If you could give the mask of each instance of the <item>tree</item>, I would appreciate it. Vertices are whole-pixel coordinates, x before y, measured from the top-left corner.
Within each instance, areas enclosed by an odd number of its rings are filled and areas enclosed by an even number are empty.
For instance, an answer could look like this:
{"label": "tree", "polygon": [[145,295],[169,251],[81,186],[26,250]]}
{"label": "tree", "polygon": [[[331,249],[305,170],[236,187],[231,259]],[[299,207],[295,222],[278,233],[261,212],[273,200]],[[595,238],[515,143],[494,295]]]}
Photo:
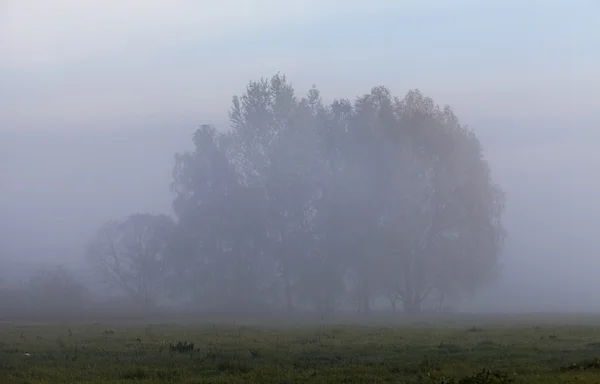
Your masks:
{"label": "tree", "polygon": [[228,144],[223,136],[218,135],[213,127],[204,124],[194,135],[195,151],[177,155],[172,187],[176,197],[173,206],[179,221],[179,231],[187,245],[185,250],[181,249],[177,256],[180,263],[180,277],[183,285],[194,288],[193,297],[207,308],[219,309],[254,310],[260,303],[269,282],[264,273],[269,267],[265,260],[266,227],[264,221],[264,195],[254,186],[243,183],[227,155]]}
{"label": "tree", "polygon": [[34,313],[46,315],[58,315],[65,316],[80,315],[89,301],[91,296],[85,286],[80,282],[66,269],[61,267],[38,270],[31,278],[27,287],[27,294],[30,308]]}
{"label": "tree", "polygon": [[167,251],[174,232],[175,224],[171,218],[165,215],[141,214],[132,214],[124,220],[118,221],[109,221],[99,228],[93,239],[88,244],[86,253],[88,260],[92,262],[106,282],[122,291],[138,304],[145,306],[153,306],[165,291],[166,287],[165,282],[169,275],[169,257]]}
{"label": "tree", "polygon": [[449,107],[441,108],[417,91],[410,91],[403,100],[393,98],[385,87],[377,87],[352,103],[345,100],[335,101],[330,108],[330,122],[325,137],[330,173],[324,183],[325,193],[319,209],[329,253],[345,255],[340,262],[347,267],[354,282],[360,310],[368,313],[371,298],[379,291],[387,295],[393,308],[399,299],[407,312],[419,312],[422,303],[435,291],[456,295],[460,292],[470,292],[485,283],[493,275],[504,237],[504,232],[500,220],[504,205],[503,191],[492,182],[487,164],[483,158],[480,144],[474,134],[461,125]]}
{"label": "tree", "polygon": [[178,252],[181,281],[197,290],[197,295],[239,308],[245,303],[277,305],[280,301],[291,312],[298,303],[307,303],[320,312],[332,311],[350,291],[362,312],[370,312],[372,298],[386,294],[394,310],[399,300],[407,312],[418,312],[431,294],[456,296],[476,290],[493,276],[505,235],[501,222],[504,205],[503,191],[493,182],[479,142],[472,132],[462,125],[449,107],[441,108],[417,91],[411,91],[402,99],[395,98],[385,87],[377,87],[353,102],[341,99],[324,106],[316,88],[311,89],[306,97],[298,98],[284,76],[279,75],[250,83],[241,97],[234,97],[230,114],[231,130],[219,134],[212,126],[202,126],[194,135],[195,151],[177,156],[174,174],[175,209],[181,241]]}
{"label": "tree", "polygon": [[386,245],[381,267],[387,270],[386,279],[381,280],[388,291],[394,286],[396,296],[403,302],[406,312],[417,312],[434,289],[451,293],[473,290],[489,280],[494,271],[504,238],[504,231],[500,221],[504,205],[504,197],[501,189],[492,183],[488,166],[483,158],[480,143],[472,132],[461,126],[450,108],[441,109],[417,91],[410,91],[404,99],[386,105],[395,105],[395,113],[390,116],[391,128],[384,136],[384,141],[392,145],[381,144],[378,153],[384,154],[378,168],[385,181],[380,186],[385,193],[380,196],[385,202],[381,232]]}
{"label": "tree", "polygon": [[[203,245],[196,249],[194,259],[205,259],[204,268],[222,279],[231,275],[235,284],[246,283],[237,296],[269,292],[271,304],[283,301],[288,311],[293,311],[302,275],[298,272],[307,256],[316,252],[311,223],[315,215],[315,201],[318,196],[319,169],[320,165],[318,123],[325,113],[318,92],[313,88],[306,97],[298,99],[284,76],[277,75],[272,78],[249,83],[243,96],[234,97],[230,115],[232,130],[219,135],[211,126],[202,126],[194,136],[196,151],[177,156],[174,178],[176,196],[174,206],[183,229]],[[232,272],[233,266],[226,267],[224,262],[235,254],[237,262],[246,265],[237,267],[238,271],[254,271],[255,277],[241,277]],[[223,286],[219,291],[222,295],[229,290],[230,286]],[[227,249],[216,245],[216,241],[226,245]],[[202,274],[198,271],[195,275],[198,279]]]}
{"label": "tree", "polygon": [[310,253],[315,251],[312,224],[315,214],[315,202],[319,194],[318,186],[322,163],[319,152],[319,135],[320,125],[324,120],[325,109],[322,104],[319,93],[315,88],[311,89],[306,97],[298,99],[291,84],[287,82],[285,76],[277,74],[271,78],[250,83],[241,97],[234,97],[230,116],[232,124],[231,138],[232,146],[230,154],[235,161],[237,171],[245,182],[261,191],[266,204],[265,221],[269,242],[267,252],[276,265],[278,279],[281,284],[286,307],[289,312],[293,311],[295,298],[294,291],[301,282],[301,276],[297,273]]}

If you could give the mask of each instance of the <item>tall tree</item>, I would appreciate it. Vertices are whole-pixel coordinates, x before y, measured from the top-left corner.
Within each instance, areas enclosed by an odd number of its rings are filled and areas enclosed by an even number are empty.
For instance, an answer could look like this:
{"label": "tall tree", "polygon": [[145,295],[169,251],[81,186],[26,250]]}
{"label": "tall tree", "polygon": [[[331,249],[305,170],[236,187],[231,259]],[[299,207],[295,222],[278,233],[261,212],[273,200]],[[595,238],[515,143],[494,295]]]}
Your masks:
{"label": "tall tree", "polygon": [[174,209],[179,220],[179,233],[188,245],[179,255],[181,284],[194,288],[193,298],[207,307],[222,309],[226,307],[239,310],[253,310],[261,301],[268,282],[263,278],[269,266],[264,260],[266,256],[264,252],[266,233],[264,218],[265,205],[262,193],[257,187],[243,183],[227,153],[228,146],[227,137],[218,134],[213,126],[203,125],[194,135],[195,148],[193,152],[177,155],[172,188],[175,193]]}
{"label": "tall tree", "polygon": [[298,270],[301,264],[314,247],[311,222],[314,217],[314,209],[320,165],[318,131],[325,112],[318,91],[312,88],[306,97],[298,99],[291,84],[287,82],[285,76],[277,74],[271,78],[250,83],[242,97],[234,97],[231,113],[233,149],[238,171],[246,183],[261,190],[267,204],[265,216],[270,245],[266,250],[276,264],[287,310],[292,311],[294,307],[294,286],[300,284]]}
{"label": "tall tree", "polygon": [[245,303],[278,304],[281,300],[290,312],[302,301],[321,311],[330,311],[343,300],[346,292],[353,295],[361,311],[369,312],[373,298],[384,293],[394,308],[399,300],[407,312],[418,312],[432,293],[457,295],[478,288],[493,275],[504,237],[501,220],[504,204],[503,191],[493,182],[479,142],[474,134],[462,125],[449,107],[441,108],[417,91],[411,91],[402,99],[395,98],[385,87],[377,87],[355,101],[337,100],[325,107],[315,87],[299,99],[283,75],[250,83],[241,97],[234,97],[230,113],[231,131],[219,133],[211,126],[202,126],[194,136],[195,151],[177,156],[174,174],[175,208],[181,240],[178,253],[181,282],[193,280],[200,296],[239,308]]}
{"label": "tall tree", "polygon": [[386,135],[389,143],[396,143],[386,151],[382,145],[379,152],[385,154],[387,166],[380,167],[389,182],[386,187],[384,224],[382,230],[386,243],[387,262],[383,266],[388,272],[387,276],[397,282],[383,281],[388,290],[392,286],[397,289],[396,295],[403,302],[406,312],[417,312],[434,289],[456,292],[474,289],[486,282],[494,271],[505,233],[499,220],[505,203],[502,190],[492,182],[487,164],[483,158],[480,143],[472,132],[461,126],[450,108],[440,109],[434,102],[417,91],[410,91],[404,99],[395,101],[396,128]]}

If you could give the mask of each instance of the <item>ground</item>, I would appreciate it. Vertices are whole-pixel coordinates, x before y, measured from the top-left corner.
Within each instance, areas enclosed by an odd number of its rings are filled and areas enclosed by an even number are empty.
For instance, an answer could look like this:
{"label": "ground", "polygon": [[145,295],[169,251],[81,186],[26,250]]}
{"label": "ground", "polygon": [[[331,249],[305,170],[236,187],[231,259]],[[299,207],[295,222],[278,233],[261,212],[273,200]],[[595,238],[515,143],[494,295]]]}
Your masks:
{"label": "ground", "polygon": [[308,325],[290,321],[276,325],[255,325],[250,321],[241,326],[239,319],[192,325],[174,324],[136,325],[83,324],[43,325],[5,323],[0,325],[0,383],[344,383],[545,383],[600,383],[600,316],[530,316],[455,316],[370,320],[368,325],[341,319],[320,320]]}

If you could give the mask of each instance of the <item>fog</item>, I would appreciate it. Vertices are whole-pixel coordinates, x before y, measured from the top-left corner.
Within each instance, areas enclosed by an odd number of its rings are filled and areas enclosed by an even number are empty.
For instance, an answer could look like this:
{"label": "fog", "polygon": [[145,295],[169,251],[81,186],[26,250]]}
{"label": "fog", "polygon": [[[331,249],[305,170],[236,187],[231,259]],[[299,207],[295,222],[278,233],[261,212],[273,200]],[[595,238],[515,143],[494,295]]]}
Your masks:
{"label": "fog", "polygon": [[200,124],[209,123],[226,130],[232,95],[241,94],[249,81],[283,72],[301,95],[315,83],[327,104],[335,98],[355,98],[382,84],[399,96],[416,87],[439,104],[450,104],[459,118],[478,134],[495,182],[506,191],[507,203],[503,221],[508,235],[500,260],[502,271],[498,280],[460,302],[459,310],[504,312],[571,311],[600,312],[599,253],[600,197],[600,154],[595,150],[600,136],[600,28],[594,23],[600,4],[592,1],[561,2],[461,1],[450,7],[444,1],[371,2],[290,2],[290,7],[267,1],[206,3],[145,1],[143,6],[135,2],[57,1],[42,4],[8,0],[0,6],[0,275],[6,281],[25,281],[41,267],[64,265],[86,281],[93,271],[83,254],[86,244],[104,222],[139,212],[172,214],[174,154],[192,150],[192,135]]}

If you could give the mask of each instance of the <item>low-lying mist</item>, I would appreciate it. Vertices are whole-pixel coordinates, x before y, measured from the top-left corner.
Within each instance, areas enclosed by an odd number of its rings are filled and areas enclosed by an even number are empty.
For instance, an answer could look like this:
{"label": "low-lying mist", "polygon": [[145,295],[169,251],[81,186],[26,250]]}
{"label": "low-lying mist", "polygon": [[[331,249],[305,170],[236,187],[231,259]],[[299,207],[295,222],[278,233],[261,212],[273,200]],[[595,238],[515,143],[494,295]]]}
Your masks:
{"label": "low-lying mist", "polygon": [[[255,252],[253,257],[269,259],[259,272],[275,279],[255,293],[256,297],[231,299],[238,293],[223,291],[237,280],[210,287],[212,279],[226,280],[225,276],[212,276],[202,268],[190,277],[191,266],[183,262],[184,269],[169,277],[194,289],[155,287],[153,299],[147,302],[131,289],[149,289],[150,282],[126,269],[117,271],[117,276],[107,276],[106,268],[115,268],[115,264],[90,263],[89,247],[100,226],[112,220],[120,220],[122,225],[131,214],[146,213],[177,218],[179,226],[183,216],[172,208],[178,192],[173,187],[174,177],[220,178],[198,168],[192,176],[177,173],[175,154],[195,153],[202,157],[213,149],[196,134],[192,143],[193,126],[186,121],[168,126],[145,127],[136,129],[60,132],[3,131],[0,142],[2,157],[0,200],[0,283],[2,316],[49,313],[64,316],[80,316],[84,313],[128,313],[136,301],[139,311],[173,311],[268,314],[285,313],[293,301],[295,311],[352,313],[364,311],[360,298],[343,295],[330,302],[324,297],[318,298],[319,286],[329,280],[326,266],[317,267],[326,277],[304,276],[318,293],[305,292],[291,300],[283,283],[302,287],[300,277],[283,278],[275,256],[282,252],[290,255],[309,241],[297,239],[298,245],[274,250],[273,244],[282,244],[282,240],[272,240],[273,233],[290,226],[290,209],[301,199],[312,200],[298,192],[309,180],[286,181],[289,174],[300,172],[312,177],[319,172],[309,161],[304,169],[295,168],[309,157],[310,137],[290,136],[285,155],[276,152],[266,155],[260,141],[274,129],[272,123],[265,124],[263,133],[243,138],[245,147],[236,149],[227,141],[240,136],[220,137],[229,129],[225,126],[204,133],[214,136],[216,147],[229,157],[236,151],[257,166],[256,156],[285,161],[279,173],[264,175],[273,178],[290,208],[279,208],[285,219],[279,224],[270,217],[265,234],[272,244],[253,245],[235,257],[250,257],[245,252]],[[439,297],[424,299],[419,312],[597,312],[600,308],[600,287],[597,282],[595,256],[600,244],[594,233],[599,223],[598,209],[593,202],[600,188],[592,173],[600,165],[589,141],[566,133],[571,122],[550,130],[556,134],[538,140],[538,131],[515,124],[496,129],[497,121],[468,121],[468,116],[463,121],[474,128],[491,171],[491,178],[505,191],[506,205],[502,219],[507,236],[498,255],[498,273],[462,292],[450,288],[446,303],[438,305]],[[203,235],[211,239],[225,231],[228,238],[257,242],[260,223],[249,216],[269,211],[247,196],[234,199],[215,211],[207,211],[198,217],[232,215],[249,220],[246,234],[227,232],[241,230],[227,227]],[[391,312],[390,299],[400,312],[407,298],[402,296],[405,288],[397,287],[397,296],[388,296],[377,287],[370,290],[369,311]],[[360,286],[360,279],[351,273],[353,263],[340,262],[330,273],[343,273],[341,280],[349,293]],[[353,251],[353,232],[340,232],[342,248],[324,253],[328,259],[333,251],[343,256]],[[296,129],[298,118],[282,123],[275,112],[278,129]],[[197,254],[216,251],[179,247],[178,252]],[[218,288],[209,301],[193,295]],[[221,244],[217,261],[228,257],[227,246]],[[374,270],[370,282],[382,281],[383,271]],[[322,127],[322,122],[303,122],[302,127]],[[528,122],[528,126],[549,127],[546,121]],[[352,161],[357,161],[359,146],[349,151]],[[197,167],[200,161],[217,162],[196,157],[188,166]],[[245,95],[255,98],[258,91],[250,86]],[[240,132],[246,132],[254,123],[244,122]],[[325,150],[330,162],[336,148]],[[312,261],[314,248],[303,250]],[[249,111],[243,118],[261,120]],[[404,252],[399,245],[385,252]],[[209,222],[212,231],[223,223]],[[229,187],[211,193],[228,194]],[[303,109],[303,101],[298,95],[297,108]],[[194,262],[214,263],[202,257]],[[353,221],[367,214],[356,212]],[[253,301],[257,297],[269,297],[267,301]],[[273,105],[281,108],[275,93]],[[288,268],[297,273],[301,265]],[[320,197],[325,189],[315,187]],[[376,153],[366,151],[367,159]],[[322,289],[335,289],[325,283]],[[358,123],[363,128],[373,123]],[[269,273],[263,268],[276,268]],[[244,213],[234,212],[252,208]]]}

